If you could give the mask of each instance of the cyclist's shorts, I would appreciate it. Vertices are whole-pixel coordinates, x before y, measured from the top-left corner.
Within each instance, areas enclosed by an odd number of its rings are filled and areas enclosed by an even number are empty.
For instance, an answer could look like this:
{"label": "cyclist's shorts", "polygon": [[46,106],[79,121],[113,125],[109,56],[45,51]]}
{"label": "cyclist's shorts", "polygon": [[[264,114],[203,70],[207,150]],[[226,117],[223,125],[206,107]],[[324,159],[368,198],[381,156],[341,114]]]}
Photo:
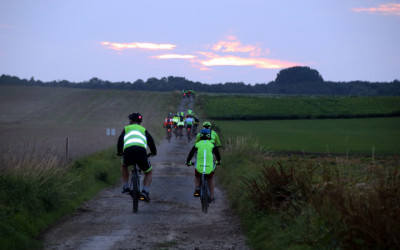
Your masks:
{"label": "cyclist's shorts", "polygon": [[[195,175],[196,177],[200,177],[203,175],[200,173],[195,169],[194,172],[195,170]],[[206,174],[206,176],[208,176],[213,177],[213,176],[215,172],[216,171],[211,172],[210,174]]]}
{"label": "cyclist's shorts", "polygon": [[170,128],[171,129],[172,128],[172,124],[166,124],[166,128]]}
{"label": "cyclist's shorts", "polygon": [[187,129],[188,128],[192,129],[192,125],[187,125]]}
{"label": "cyclist's shorts", "polygon": [[137,164],[141,170],[145,172],[149,172],[152,168],[151,164],[147,156],[147,153],[145,148],[140,146],[132,146],[125,149],[123,155],[121,159],[122,163],[126,166],[131,166],[135,164]]}

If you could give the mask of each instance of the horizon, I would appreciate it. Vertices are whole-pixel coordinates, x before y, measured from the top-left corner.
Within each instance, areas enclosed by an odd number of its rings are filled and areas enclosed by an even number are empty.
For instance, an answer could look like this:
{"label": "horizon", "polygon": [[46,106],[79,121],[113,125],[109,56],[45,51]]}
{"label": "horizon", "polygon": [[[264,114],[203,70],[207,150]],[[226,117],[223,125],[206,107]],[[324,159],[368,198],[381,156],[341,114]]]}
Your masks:
{"label": "horizon", "polygon": [[33,78],[45,82],[58,81],[81,82],[88,81],[94,77],[111,82],[134,82],[140,79],[146,82],[149,78],[182,77],[190,81],[211,84],[224,83],[265,84],[274,81],[279,70],[295,66],[306,66],[317,70],[326,81],[339,82],[364,81],[371,82],[390,82],[400,79],[400,33],[396,31],[400,25],[400,5],[399,1],[353,0],[342,2],[317,2],[310,0],[301,1],[269,2],[260,0],[238,1],[223,0],[216,2],[206,0],[200,3],[189,2],[139,1],[118,0],[111,3],[103,0],[82,2],[77,0],[65,2],[21,0],[17,2],[0,2],[0,67],[5,74],[25,79]]}

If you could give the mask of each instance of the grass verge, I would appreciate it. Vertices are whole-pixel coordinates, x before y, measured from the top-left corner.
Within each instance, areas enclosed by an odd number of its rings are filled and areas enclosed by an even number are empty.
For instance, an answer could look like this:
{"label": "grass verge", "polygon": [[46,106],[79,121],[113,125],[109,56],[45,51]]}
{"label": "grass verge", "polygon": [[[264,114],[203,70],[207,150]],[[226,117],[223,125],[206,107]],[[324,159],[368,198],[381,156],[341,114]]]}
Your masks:
{"label": "grass verge", "polygon": [[224,139],[223,165],[216,170],[219,181],[226,191],[232,206],[240,216],[250,246],[255,249],[398,249],[400,245],[400,171],[399,159],[394,156],[372,159],[307,156],[285,157],[274,157],[251,139],[238,137]]}
{"label": "grass verge", "polygon": [[36,148],[22,154],[16,152],[7,154],[1,161],[0,173],[0,249],[37,249],[42,245],[38,239],[40,232],[65,215],[73,212],[76,207],[84,201],[89,199],[100,190],[115,183],[120,176],[117,159],[114,149],[107,150],[82,158],[70,164],[66,164],[48,150]]}

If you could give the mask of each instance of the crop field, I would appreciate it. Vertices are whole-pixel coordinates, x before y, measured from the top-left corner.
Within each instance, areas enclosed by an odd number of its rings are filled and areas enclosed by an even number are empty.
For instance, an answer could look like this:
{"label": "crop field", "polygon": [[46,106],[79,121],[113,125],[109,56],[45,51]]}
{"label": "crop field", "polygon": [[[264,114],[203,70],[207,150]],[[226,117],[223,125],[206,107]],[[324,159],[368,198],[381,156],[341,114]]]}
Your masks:
{"label": "crop field", "polygon": [[300,152],[358,154],[396,154],[400,153],[400,117],[389,117],[387,118],[370,118],[348,119],[295,120],[235,121],[218,121],[214,122],[222,129],[224,136],[248,136],[259,141],[260,144],[267,150],[278,152]]}
{"label": "crop field", "polygon": [[400,116],[400,97],[316,97],[294,96],[289,97],[258,95],[253,96],[233,95],[202,95],[198,103],[203,106],[208,117],[212,119],[225,120],[243,120],[286,119],[344,118],[373,117]]}
{"label": "crop field", "polygon": [[212,120],[221,130],[225,137],[247,136],[257,140],[267,150],[278,152],[286,152],[364,154],[400,154],[400,117],[396,117],[400,112],[400,97],[306,97],[302,96],[290,97],[264,96],[222,95],[202,95],[197,101],[197,105],[203,108],[203,113]]}
{"label": "crop field", "polygon": [[[166,113],[176,108],[180,100],[179,94],[170,92],[127,91],[119,90],[99,90],[41,87],[13,86],[0,86],[0,153],[5,153],[11,150],[38,147],[48,148],[61,154],[66,154],[66,142],[68,137],[68,158],[75,158],[102,150],[116,145],[116,141],[124,126],[128,124],[127,116],[133,112],[141,112],[144,118],[142,123],[156,139],[163,135],[162,123]],[[116,136],[106,135],[107,128],[115,128]]]}

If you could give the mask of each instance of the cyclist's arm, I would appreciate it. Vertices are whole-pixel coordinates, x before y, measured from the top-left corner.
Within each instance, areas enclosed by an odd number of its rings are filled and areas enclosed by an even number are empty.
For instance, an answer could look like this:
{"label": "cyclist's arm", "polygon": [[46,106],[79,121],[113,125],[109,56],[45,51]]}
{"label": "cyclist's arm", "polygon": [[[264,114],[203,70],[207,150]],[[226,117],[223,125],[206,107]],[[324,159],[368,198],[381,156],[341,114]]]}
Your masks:
{"label": "cyclist's arm", "polygon": [[197,150],[198,149],[194,146],[193,146],[188,156],[186,161],[187,163],[190,162]]}
{"label": "cyclist's arm", "polygon": [[218,147],[214,147],[213,150],[214,155],[216,156],[216,159],[219,163],[221,161],[221,157],[219,152]]}
{"label": "cyclist's arm", "polygon": [[196,137],[195,142],[196,143],[200,141],[200,134],[198,133]]}
{"label": "cyclist's arm", "polygon": [[118,139],[117,146],[117,152],[118,154],[122,154],[123,150],[124,140],[125,133],[125,129],[124,129]]}
{"label": "cyclist's arm", "polygon": [[150,151],[152,155],[156,155],[157,153],[157,151],[155,143],[152,137],[148,131],[146,129],[145,133],[147,141],[147,145],[149,146]]}
{"label": "cyclist's arm", "polygon": [[220,147],[221,145],[221,144],[218,134],[214,131],[212,131],[212,133],[214,136],[214,142],[216,147]]}

